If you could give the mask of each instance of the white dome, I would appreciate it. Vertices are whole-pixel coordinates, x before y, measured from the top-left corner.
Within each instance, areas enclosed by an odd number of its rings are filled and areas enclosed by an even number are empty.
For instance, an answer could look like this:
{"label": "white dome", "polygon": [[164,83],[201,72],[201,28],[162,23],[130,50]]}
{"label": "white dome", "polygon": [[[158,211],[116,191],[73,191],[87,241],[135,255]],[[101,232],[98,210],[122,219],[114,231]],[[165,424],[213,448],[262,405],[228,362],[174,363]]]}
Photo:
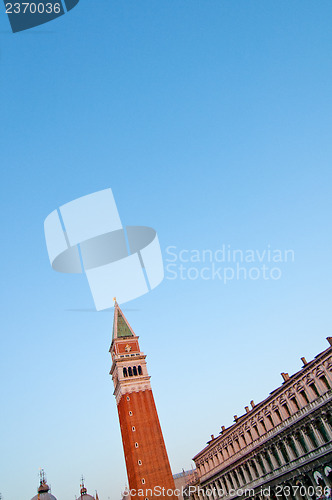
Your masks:
{"label": "white dome", "polygon": [[42,492],[44,493],[40,493],[38,497],[38,495],[34,496],[31,500],[57,500],[55,496],[48,492]]}

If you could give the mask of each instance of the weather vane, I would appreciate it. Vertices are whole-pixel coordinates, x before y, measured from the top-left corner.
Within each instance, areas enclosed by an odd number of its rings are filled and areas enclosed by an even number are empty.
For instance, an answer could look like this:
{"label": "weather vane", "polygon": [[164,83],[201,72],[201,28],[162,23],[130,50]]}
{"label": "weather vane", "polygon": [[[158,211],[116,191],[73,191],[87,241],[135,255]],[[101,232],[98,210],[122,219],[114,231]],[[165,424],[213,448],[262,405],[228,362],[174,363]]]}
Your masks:
{"label": "weather vane", "polygon": [[46,478],[45,474],[44,469],[40,468],[39,477],[40,475],[40,484],[42,484],[46,482]]}

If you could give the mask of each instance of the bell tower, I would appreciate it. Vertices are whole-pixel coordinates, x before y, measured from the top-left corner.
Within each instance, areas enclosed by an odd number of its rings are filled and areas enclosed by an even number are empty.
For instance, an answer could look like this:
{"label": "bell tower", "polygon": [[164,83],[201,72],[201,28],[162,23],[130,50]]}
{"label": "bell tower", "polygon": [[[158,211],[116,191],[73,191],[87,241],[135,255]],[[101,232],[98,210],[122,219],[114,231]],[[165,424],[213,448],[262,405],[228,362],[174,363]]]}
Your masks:
{"label": "bell tower", "polygon": [[147,370],[146,357],[140,350],[138,339],[118,305],[115,301],[114,312],[113,335],[110,350],[113,362],[110,373],[114,384],[114,395],[116,399],[128,478],[129,488],[132,493],[132,500],[137,496],[139,500],[150,500],[163,497],[173,500],[178,498],[174,493],[175,487],[161,428],[150,383],[150,377]]}

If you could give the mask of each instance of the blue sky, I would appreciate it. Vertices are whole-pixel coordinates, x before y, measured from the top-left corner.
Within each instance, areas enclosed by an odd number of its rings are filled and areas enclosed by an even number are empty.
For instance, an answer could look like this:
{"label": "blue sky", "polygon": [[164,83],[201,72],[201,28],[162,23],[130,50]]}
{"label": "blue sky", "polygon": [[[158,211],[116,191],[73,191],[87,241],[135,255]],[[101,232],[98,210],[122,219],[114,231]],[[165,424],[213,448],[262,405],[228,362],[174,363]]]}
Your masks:
{"label": "blue sky", "polygon": [[13,35],[2,6],[0,18],[2,266],[2,334],[0,338],[1,455],[0,488],[4,500],[30,499],[36,492],[39,467],[44,467],[57,500],[74,500],[82,472],[91,493],[97,488],[100,500],[117,499],[127,482],[110,370],[111,360],[109,354],[113,316],[111,312],[94,312],[92,298],[85,277],[55,273],[49,265],[43,233],[43,220],[54,208],[79,197],[111,186],[123,224],[151,226],[157,230],[165,259],[169,244],[180,249],[219,249],[225,243],[235,249],[294,249],[294,262],[282,263],[280,280],[233,280],[226,285],[218,280],[166,280],[152,292],[122,307],[146,354],[153,387],[173,471],[191,468],[191,459],[223,425],[230,425],[252,398],[258,402],[281,383],[281,372],[293,373],[301,367],[300,356],[310,359],[327,347],[326,336],[331,335],[331,179],[332,175],[331,120],[332,42],[330,1],[212,0],[82,0],[70,13],[41,27]]}

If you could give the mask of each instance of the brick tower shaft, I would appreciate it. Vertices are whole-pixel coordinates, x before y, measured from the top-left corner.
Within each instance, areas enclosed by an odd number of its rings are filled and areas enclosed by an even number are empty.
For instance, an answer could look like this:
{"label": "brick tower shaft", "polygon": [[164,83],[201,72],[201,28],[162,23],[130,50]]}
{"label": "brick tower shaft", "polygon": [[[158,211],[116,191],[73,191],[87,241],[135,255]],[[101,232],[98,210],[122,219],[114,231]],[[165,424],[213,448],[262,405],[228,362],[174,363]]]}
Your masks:
{"label": "brick tower shaft", "polygon": [[153,500],[162,497],[174,500],[178,498],[174,493],[175,487],[161,428],[147,370],[146,357],[140,350],[138,338],[133,331],[117,303],[115,303],[112,344],[110,348],[113,364],[110,372],[114,385],[114,393],[117,405],[124,452],[131,499]]}

